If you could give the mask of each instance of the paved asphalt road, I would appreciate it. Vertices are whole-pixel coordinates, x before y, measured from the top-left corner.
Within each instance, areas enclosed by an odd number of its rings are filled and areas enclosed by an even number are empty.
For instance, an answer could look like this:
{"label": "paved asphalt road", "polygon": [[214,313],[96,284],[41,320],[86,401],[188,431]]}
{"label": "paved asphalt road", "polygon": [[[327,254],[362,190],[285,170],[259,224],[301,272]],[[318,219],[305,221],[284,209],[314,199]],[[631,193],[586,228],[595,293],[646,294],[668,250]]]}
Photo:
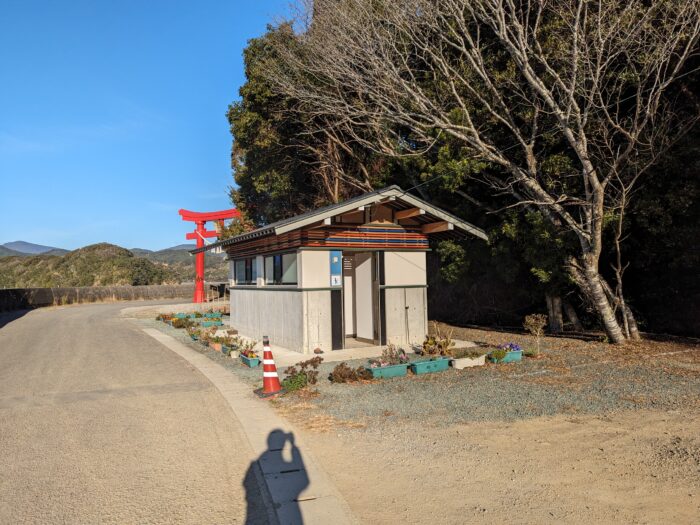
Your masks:
{"label": "paved asphalt road", "polygon": [[263,513],[253,487],[247,487],[252,494],[250,514],[246,519],[246,491],[242,484],[251,459],[242,447],[242,433],[231,411],[215,388],[186,362],[142,332],[136,325],[117,316],[128,303],[38,309],[13,320],[0,314],[0,523],[263,523]]}

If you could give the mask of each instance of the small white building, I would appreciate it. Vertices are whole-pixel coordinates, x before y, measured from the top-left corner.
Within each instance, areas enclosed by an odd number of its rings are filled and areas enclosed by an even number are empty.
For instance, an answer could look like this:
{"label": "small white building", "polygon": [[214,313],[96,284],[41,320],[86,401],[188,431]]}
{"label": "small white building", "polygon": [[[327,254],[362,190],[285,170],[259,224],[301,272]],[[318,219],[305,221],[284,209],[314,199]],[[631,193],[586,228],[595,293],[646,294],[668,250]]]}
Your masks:
{"label": "small white building", "polygon": [[371,346],[393,343],[400,345],[421,344],[427,332],[427,293],[426,258],[429,237],[451,238],[470,234],[487,240],[482,230],[403,191],[395,185],[339,203],[271,224],[213,244],[202,250],[220,247],[227,252],[230,264],[231,324],[241,335],[259,340],[266,334],[273,345],[307,354],[318,348],[326,351],[366,345]]}

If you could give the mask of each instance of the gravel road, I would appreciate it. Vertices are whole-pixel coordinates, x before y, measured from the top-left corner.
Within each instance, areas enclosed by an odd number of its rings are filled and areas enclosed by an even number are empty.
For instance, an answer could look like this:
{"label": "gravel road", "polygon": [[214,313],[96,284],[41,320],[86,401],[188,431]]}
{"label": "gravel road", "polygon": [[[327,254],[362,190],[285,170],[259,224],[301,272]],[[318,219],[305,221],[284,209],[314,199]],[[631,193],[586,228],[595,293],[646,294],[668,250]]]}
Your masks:
{"label": "gravel road", "polygon": [[135,323],[117,316],[128,303],[38,309],[18,318],[13,313],[0,316],[0,523],[264,523],[256,486],[242,486],[251,459],[242,443],[241,431],[228,406],[213,386],[187,363],[143,333]]}

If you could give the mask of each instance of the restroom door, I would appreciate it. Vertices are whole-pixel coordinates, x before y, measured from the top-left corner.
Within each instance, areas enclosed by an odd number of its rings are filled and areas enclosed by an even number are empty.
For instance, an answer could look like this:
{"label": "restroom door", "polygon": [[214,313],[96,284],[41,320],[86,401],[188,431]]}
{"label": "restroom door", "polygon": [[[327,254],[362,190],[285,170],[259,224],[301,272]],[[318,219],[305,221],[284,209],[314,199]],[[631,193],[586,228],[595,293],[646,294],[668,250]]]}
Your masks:
{"label": "restroom door", "polygon": [[374,259],[371,253],[364,252],[355,254],[354,289],[355,311],[355,324],[356,338],[365,342],[374,343],[375,339],[375,306],[374,296],[375,292],[374,279]]}
{"label": "restroom door", "polygon": [[356,337],[355,320],[354,289],[354,255],[343,255],[343,301],[344,323],[345,337]]}

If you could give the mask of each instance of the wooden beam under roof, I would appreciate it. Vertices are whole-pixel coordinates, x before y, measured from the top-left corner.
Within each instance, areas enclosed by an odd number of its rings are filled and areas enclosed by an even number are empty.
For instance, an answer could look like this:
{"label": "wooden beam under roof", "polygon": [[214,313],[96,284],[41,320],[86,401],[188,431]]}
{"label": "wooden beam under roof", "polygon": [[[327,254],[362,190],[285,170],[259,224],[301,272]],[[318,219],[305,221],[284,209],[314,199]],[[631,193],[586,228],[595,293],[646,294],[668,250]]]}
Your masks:
{"label": "wooden beam under roof", "polygon": [[396,211],[395,216],[396,220],[400,220],[409,218],[425,214],[425,210],[417,207],[412,207],[414,208],[409,208],[404,210]]}
{"label": "wooden beam under roof", "polygon": [[440,221],[422,225],[421,230],[423,234],[429,234],[442,232],[447,231],[454,230],[454,224],[450,222],[446,221]]}
{"label": "wooden beam under roof", "polygon": [[353,223],[359,221],[360,223],[364,222],[364,218],[365,216],[364,211],[364,207],[360,207],[362,208],[342,214],[338,216],[341,222],[346,222]]}

